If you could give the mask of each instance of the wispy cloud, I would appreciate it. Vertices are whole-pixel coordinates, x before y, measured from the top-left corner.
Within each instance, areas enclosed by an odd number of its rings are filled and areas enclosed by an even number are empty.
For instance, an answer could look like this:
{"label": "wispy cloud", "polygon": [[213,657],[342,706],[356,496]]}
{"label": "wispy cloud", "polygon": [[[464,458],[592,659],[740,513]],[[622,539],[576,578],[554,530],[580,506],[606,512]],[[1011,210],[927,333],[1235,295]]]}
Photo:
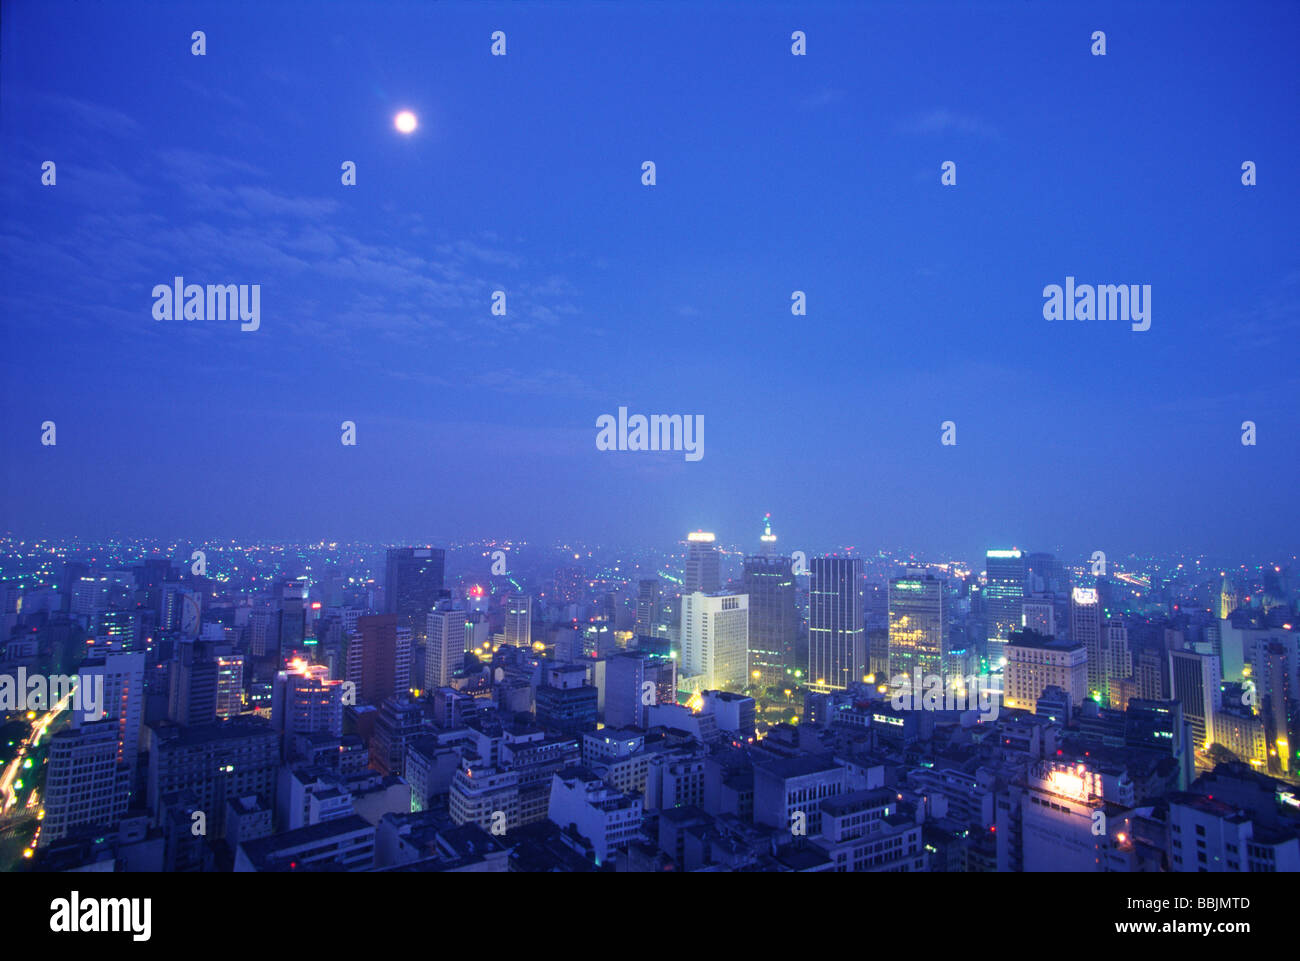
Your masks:
{"label": "wispy cloud", "polygon": [[935,135],[951,133],[967,134],[993,140],[1000,139],[1001,133],[995,126],[975,116],[960,114],[945,108],[939,108],[916,115],[900,123],[901,132],[912,135]]}

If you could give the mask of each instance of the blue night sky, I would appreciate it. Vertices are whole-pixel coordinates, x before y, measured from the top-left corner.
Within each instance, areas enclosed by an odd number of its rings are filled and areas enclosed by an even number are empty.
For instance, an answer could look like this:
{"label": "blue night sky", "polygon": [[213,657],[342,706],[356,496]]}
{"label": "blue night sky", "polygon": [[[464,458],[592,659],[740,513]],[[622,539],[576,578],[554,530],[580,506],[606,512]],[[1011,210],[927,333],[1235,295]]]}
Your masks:
{"label": "blue night sky", "polygon": [[[731,542],[754,540],[767,510],[785,547],[894,546],[972,554],[994,545],[1068,551],[1295,551],[1300,420],[1296,351],[1300,286],[1299,4],[726,4],[6,3],[0,37],[2,528],[26,535],[417,539],[486,535],[665,544],[700,526]],[[153,320],[151,290],[178,275],[193,283],[261,284],[261,330],[244,334],[234,321]],[[703,414],[705,455],[597,452],[595,419],[622,406],[641,414]],[[1152,285],[1152,329],[1135,334],[1124,321],[1044,321],[1042,288],[1076,281]],[[409,138],[392,127],[401,108],[421,118]],[[790,56],[792,30],[808,33],[808,56]],[[940,187],[940,163],[957,162],[957,187]],[[507,32],[507,57],[488,55],[494,29]],[[1241,421],[1258,423],[1258,447],[1241,445]],[[957,422],[957,447],[939,445],[943,420]],[[57,422],[57,447],[40,446],[42,421]],[[357,447],[340,444],[341,421],[357,422]],[[42,161],[57,162],[57,187],[40,185]],[[793,290],[807,292],[808,316],[790,315]],[[641,161],[656,161],[658,185],[641,186]],[[206,31],[207,56],[191,56],[191,31]],[[508,316],[490,314],[495,288],[507,291]],[[1089,55],[1095,29],[1107,31],[1107,56]],[[358,185],[340,185],[342,161],[356,161]],[[1241,186],[1242,161],[1257,163],[1258,186]]]}

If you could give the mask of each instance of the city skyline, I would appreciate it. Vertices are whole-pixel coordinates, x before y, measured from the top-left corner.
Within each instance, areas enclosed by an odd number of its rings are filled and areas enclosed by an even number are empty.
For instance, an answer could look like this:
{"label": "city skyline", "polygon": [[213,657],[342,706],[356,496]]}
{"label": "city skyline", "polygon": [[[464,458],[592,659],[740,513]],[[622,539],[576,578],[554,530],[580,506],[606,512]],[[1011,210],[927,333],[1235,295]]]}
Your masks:
{"label": "city skyline", "polygon": [[[83,3],[8,0],[0,24],[0,875],[12,876],[15,941],[85,932],[180,944],[244,875],[275,875],[235,945],[272,944],[299,921],[277,908],[288,888],[337,907],[343,936],[404,945],[364,919],[423,920],[420,892],[483,874],[924,874],[897,921],[921,920],[978,887],[970,912],[1047,943],[1105,933],[1243,934],[1287,916],[1246,878],[1300,872],[1300,375],[1300,248],[1294,237],[1300,202],[1300,4],[887,0],[661,0]],[[1017,873],[1071,874],[1060,905],[1016,927]],[[1162,898],[1155,874],[1208,873],[1192,897]]]}

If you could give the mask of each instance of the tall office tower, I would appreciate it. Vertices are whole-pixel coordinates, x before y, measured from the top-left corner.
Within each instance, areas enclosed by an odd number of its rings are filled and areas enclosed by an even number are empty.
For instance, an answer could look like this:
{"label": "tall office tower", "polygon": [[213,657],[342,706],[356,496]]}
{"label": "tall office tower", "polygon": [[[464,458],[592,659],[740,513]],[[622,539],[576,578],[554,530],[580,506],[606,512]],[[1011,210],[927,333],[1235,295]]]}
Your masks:
{"label": "tall office tower", "polygon": [[209,655],[206,643],[183,639],[177,642],[171,668],[167,717],[177,724],[192,726],[210,723],[216,719],[218,669],[216,660]]}
{"label": "tall office tower", "polygon": [[275,612],[270,608],[256,608],[249,612],[246,628],[246,643],[250,654],[258,658],[278,654],[278,619]]}
{"label": "tall office tower", "polygon": [[1006,639],[1021,626],[1025,578],[1025,562],[1021,551],[1014,549],[1007,550],[993,549],[986,552],[986,582],[985,592],[987,619],[986,655],[991,670],[997,670],[1005,660],[1004,650]]}
{"label": "tall office tower", "polygon": [[660,583],[658,577],[639,580],[638,587],[636,618],[634,630],[635,635],[654,635],[660,619]]}
{"label": "tall office tower", "polygon": [[441,549],[423,548],[391,548],[387,553],[384,614],[396,614],[402,626],[408,627],[417,638],[422,639],[427,625],[426,615],[437,603],[444,585],[445,552]]}
{"label": "tall office tower", "polygon": [[[357,632],[349,641],[347,679],[356,685],[355,690],[359,701],[376,706],[395,694],[406,694],[409,686],[409,672],[412,631],[403,623],[399,623],[400,615],[394,613],[361,617],[357,620]],[[422,630],[427,630],[427,621]]]}
{"label": "tall office tower", "polygon": [[126,765],[133,775],[136,766],[145,693],[144,686],[144,653],[107,652],[101,656],[86,659],[79,668],[78,686],[88,690],[98,690],[102,684],[102,714],[100,718],[85,719],[84,711],[72,711],[73,727],[100,720],[112,721],[117,726],[118,762]]}
{"label": "tall office tower", "polygon": [[676,662],[673,658],[656,656],[642,650],[632,650],[612,655],[606,663],[605,684],[605,711],[604,720],[606,728],[648,727],[649,708],[659,705],[676,703]]}
{"label": "tall office tower", "polygon": [[1119,619],[1108,619],[1105,627],[1106,637],[1106,685],[1104,695],[1109,706],[1121,710],[1125,708],[1127,699],[1124,695],[1121,682],[1135,677],[1133,658],[1126,626]]}
{"label": "tall office tower", "polygon": [[1172,699],[1181,703],[1186,720],[1190,723],[1193,735],[1193,743],[1198,750],[1207,750],[1214,740],[1213,716],[1222,705],[1220,659],[1215,655],[1201,654],[1191,650],[1169,650]]}
{"label": "tall office tower", "polygon": [[308,582],[305,577],[292,580],[282,580],[275,585],[275,596],[278,616],[280,623],[280,649],[284,656],[288,656],[288,652],[303,645],[306,634],[306,618]]}
{"label": "tall office tower", "polygon": [[721,589],[721,571],[720,556],[715,543],[715,534],[698,530],[687,535],[687,552],[683,590],[683,595],[699,592],[707,594],[716,593]]}
{"label": "tall office tower", "polygon": [[868,675],[862,585],[862,559],[825,556],[812,559],[809,566],[809,681],[814,690],[823,691],[842,689]]}
{"label": "tall office tower", "polygon": [[218,720],[226,720],[242,713],[243,707],[244,655],[236,653],[222,653],[215,656],[217,673],[216,678],[216,698],[215,713]]}
{"label": "tall office tower", "polygon": [[531,626],[532,614],[532,595],[512,594],[505,599],[504,643],[522,648],[531,648],[532,640]]}
{"label": "tall office tower", "polygon": [[283,733],[286,752],[290,749],[293,738],[298,735],[328,734],[334,737],[341,737],[343,732],[343,681],[330,679],[328,669],[323,665],[313,665],[300,658],[292,661],[286,669],[277,672],[274,682],[272,705],[272,725],[275,730]]}
{"label": "tall office tower", "polygon": [[1025,558],[1026,590],[1034,594],[1064,594],[1068,587],[1068,576],[1062,563],[1051,554],[1037,552],[1027,554]]}
{"label": "tall office tower", "polygon": [[[794,649],[799,627],[795,585],[791,558],[774,554],[748,556],[743,562],[742,591],[749,597],[749,671],[755,685],[766,687],[784,684],[788,671],[794,666]],[[759,678],[753,678],[754,671],[759,671]]]}
{"label": "tall office tower", "polygon": [[1087,683],[1090,696],[1102,703],[1106,680],[1105,638],[1102,628],[1101,610],[1097,590],[1077,587],[1072,590],[1071,598],[1070,619],[1071,639],[1084,645],[1087,656]]}
{"label": "tall office tower", "polygon": [[464,667],[464,656],[467,649],[467,612],[454,609],[451,600],[443,599],[427,616],[426,632],[424,690],[432,691],[449,685],[453,674]]}
{"label": "tall office tower", "polygon": [[912,680],[945,675],[946,627],[944,604],[944,583],[921,569],[909,569],[904,576],[891,579],[889,583],[889,682],[894,683],[894,677],[905,676]]}
{"label": "tall office tower", "polygon": [[707,594],[698,591],[683,597],[682,634],[683,675],[702,689],[742,689],[749,683],[748,662],[749,599],[747,595],[724,593]]}
{"label": "tall office tower", "polygon": [[1220,619],[1228,618],[1237,608],[1239,604],[1239,599],[1237,590],[1233,583],[1225,573],[1222,580],[1218,608],[1218,615]]}
{"label": "tall office tower", "polygon": [[50,738],[48,763],[43,802],[45,814],[41,827],[41,842],[46,845],[67,835],[72,829],[82,826],[113,826],[125,815],[129,804],[132,776],[130,766],[120,761],[119,725],[111,720],[84,723],[61,731]]}

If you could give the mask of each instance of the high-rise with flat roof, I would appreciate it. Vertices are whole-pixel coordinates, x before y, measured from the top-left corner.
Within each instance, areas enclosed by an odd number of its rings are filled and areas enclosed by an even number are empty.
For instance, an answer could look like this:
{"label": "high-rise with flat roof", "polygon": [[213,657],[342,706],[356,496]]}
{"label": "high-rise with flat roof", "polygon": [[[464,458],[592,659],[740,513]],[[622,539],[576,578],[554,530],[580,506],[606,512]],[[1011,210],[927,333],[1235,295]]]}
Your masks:
{"label": "high-rise with flat roof", "polygon": [[749,667],[751,678],[756,670],[759,675],[753,682],[765,687],[784,683],[788,669],[792,668],[799,623],[796,602],[796,587],[790,558],[772,553],[765,553],[744,558],[741,590],[749,597]]}
{"label": "high-rise with flat roof", "polygon": [[683,597],[682,632],[683,675],[687,679],[695,677],[699,686],[706,689],[721,688],[740,690],[748,684],[748,645],[749,611],[747,595],[724,593],[706,594],[698,591]]}
{"label": "high-rise with flat roof", "polygon": [[905,576],[893,578],[889,583],[889,677],[905,676],[914,679],[943,675],[946,668],[944,585],[942,581],[920,570],[909,570]]}
{"label": "high-rise with flat roof", "polygon": [[1087,655],[1087,680],[1089,695],[1100,702],[1106,685],[1105,637],[1102,626],[1101,608],[1097,591],[1090,588],[1074,588],[1071,595],[1070,622],[1071,639],[1083,645]]}
{"label": "high-rise with flat roof", "polygon": [[721,589],[720,557],[715,542],[715,534],[698,530],[687,535],[687,552],[683,593],[688,594],[697,592],[716,593]]}
{"label": "high-rise with flat roof", "polygon": [[425,615],[434,608],[444,586],[445,553],[441,548],[390,548],[387,553],[384,613],[397,615],[401,624],[409,628],[414,636],[422,639],[427,626]]}
{"label": "high-rise with flat roof", "polygon": [[1009,635],[1021,627],[1022,615],[1021,605],[1024,594],[1025,576],[1025,562],[1021,551],[1014,549],[995,549],[986,551],[986,571],[985,604],[987,620],[986,655],[991,670],[997,670],[1005,660],[1004,646]]}
{"label": "high-rise with flat roof", "polygon": [[866,676],[867,660],[862,583],[862,560],[858,558],[823,556],[810,560],[809,615],[809,681],[814,690],[844,689]]}

